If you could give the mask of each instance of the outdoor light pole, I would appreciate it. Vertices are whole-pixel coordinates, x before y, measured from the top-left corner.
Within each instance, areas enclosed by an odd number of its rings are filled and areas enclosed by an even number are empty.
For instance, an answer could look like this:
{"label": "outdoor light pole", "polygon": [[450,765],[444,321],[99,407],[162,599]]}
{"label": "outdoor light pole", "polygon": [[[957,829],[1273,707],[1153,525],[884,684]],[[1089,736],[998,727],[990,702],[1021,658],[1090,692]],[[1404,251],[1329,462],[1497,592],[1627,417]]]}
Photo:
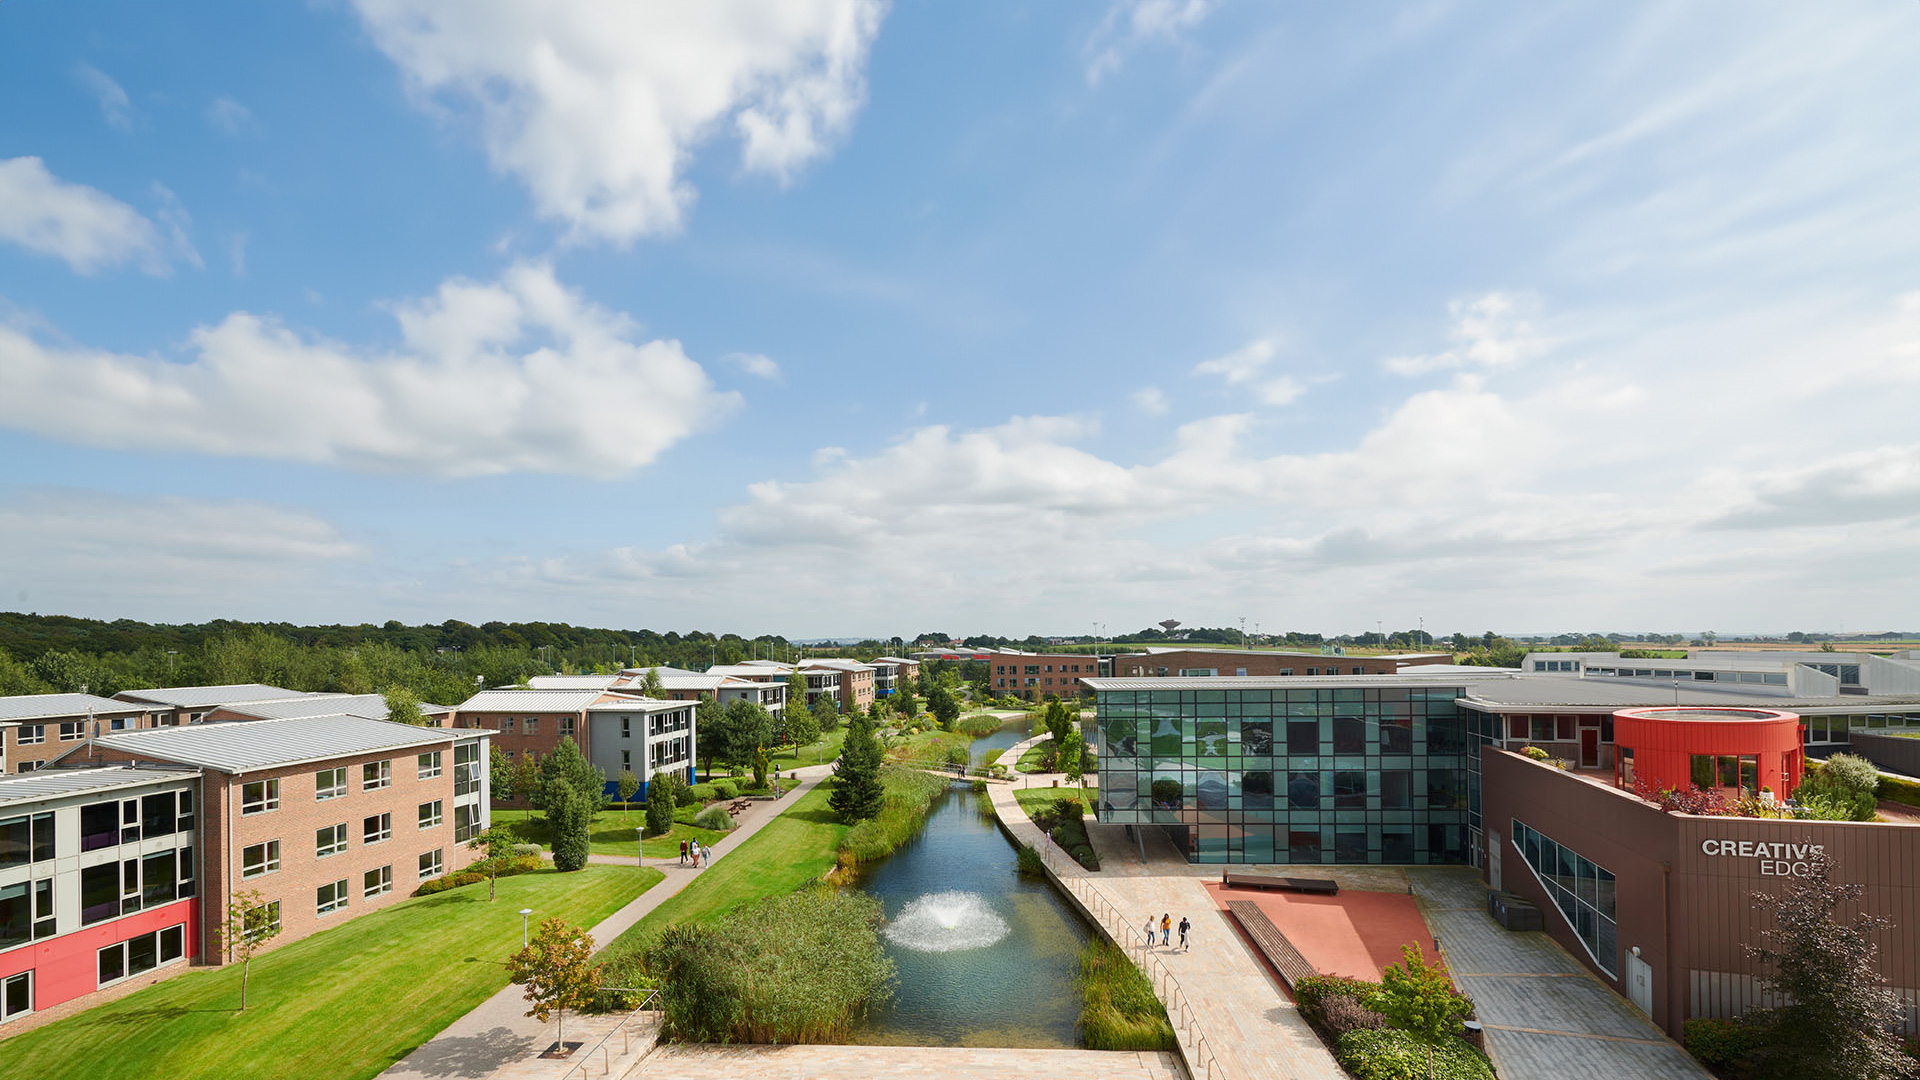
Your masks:
{"label": "outdoor light pole", "polygon": [[644,838],[644,827],[636,827],[636,866],[642,866],[644,862],[643,840]]}
{"label": "outdoor light pole", "polygon": [[524,908],[519,911],[523,919],[523,948],[527,947],[529,943],[528,930],[528,921],[533,909],[528,908]]}

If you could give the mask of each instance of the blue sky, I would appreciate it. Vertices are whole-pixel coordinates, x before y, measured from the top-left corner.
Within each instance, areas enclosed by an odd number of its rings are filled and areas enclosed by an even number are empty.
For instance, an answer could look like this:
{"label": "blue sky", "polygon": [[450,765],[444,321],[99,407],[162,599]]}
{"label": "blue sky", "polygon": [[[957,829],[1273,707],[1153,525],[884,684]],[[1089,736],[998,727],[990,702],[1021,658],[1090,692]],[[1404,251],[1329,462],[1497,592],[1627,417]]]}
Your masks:
{"label": "blue sky", "polygon": [[1152,1],[893,5],[843,0],[621,6],[365,0],[356,4],[0,5],[0,243],[0,606],[108,617],[330,621],[537,619],[801,635],[1088,631],[1160,620],[1338,631],[1370,629],[1877,629],[1912,625],[1920,468],[1913,418],[1920,379],[1919,7],[1889,2],[1821,6],[1637,3],[1329,5]]}

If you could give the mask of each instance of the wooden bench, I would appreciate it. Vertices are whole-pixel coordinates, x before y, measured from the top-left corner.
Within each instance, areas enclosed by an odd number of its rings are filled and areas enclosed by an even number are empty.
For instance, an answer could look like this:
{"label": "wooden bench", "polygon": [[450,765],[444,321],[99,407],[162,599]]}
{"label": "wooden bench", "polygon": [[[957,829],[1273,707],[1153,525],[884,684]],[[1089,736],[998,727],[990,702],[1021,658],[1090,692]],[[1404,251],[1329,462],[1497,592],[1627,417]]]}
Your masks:
{"label": "wooden bench", "polygon": [[1223,870],[1222,883],[1224,887],[1264,888],[1327,895],[1337,895],[1339,891],[1338,881],[1330,879],[1294,877],[1260,872]]}
{"label": "wooden bench", "polygon": [[1303,979],[1319,973],[1299,952],[1263,911],[1252,901],[1227,901],[1228,910],[1279,973],[1290,991]]}

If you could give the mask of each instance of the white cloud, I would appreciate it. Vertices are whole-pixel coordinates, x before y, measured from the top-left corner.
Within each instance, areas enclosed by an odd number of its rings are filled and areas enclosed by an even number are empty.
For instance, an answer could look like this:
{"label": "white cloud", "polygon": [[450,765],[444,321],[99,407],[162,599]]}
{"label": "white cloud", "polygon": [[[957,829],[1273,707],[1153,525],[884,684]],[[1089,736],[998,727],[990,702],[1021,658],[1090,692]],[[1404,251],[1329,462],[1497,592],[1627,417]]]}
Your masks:
{"label": "white cloud", "polygon": [[362,470],[463,476],[522,471],[614,477],[631,472],[736,406],[739,395],[719,392],[675,340],[640,341],[629,317],[600,308],[559,284],[546,264],[520,264],[491,284],[449,279],[433,297],[394,305],[402,347],[386,351],[303,337],[270,318],[239,311],[192,332],[185,362],[44,345],[17,330],[0,327],[0,424],[84,445],[145,449],[158,445],[203,453],[331,464]]}
{"label": "white cloud", "polygon": [[205,113],[207,122],[217,130],[231,137],[236,137],[254,130],[255,126],[253,115],[250,109],[232,97],[223,95],[214,99],[208,106]]}
{"label": "white cloud", "polygon": [[[34,487],[0,495],[0,598],[22,607],[140,618],[284,617],[287,604],[332,605],[328,594],[339,590],[331,574],[367,560],[369,551],[311,512],[258,501],[161,497]],[[115,527],[114,522],[139,521],[138,528]]]}
{"label": "white cloud", "polygon": [[1166,395],[1158,387],[1148,386],[1134,392],[1131,397],[1135,405],[1142,411],[1151,415],[1163,415],[1169,411],[1170,403]]}
{"label": "white cloud", "polygon": [[1128,55],[1146,43],[1156,41],[1177,42],[1183,32],[1199,24],[1211,12],[1213,0],[1115,0],[1100,23],[1087,39],[1083,49],[1088,59],[1086,75],[1089,84],[1096,85],[1120,68]]}
{"label": "white cloud", "polygon": [[763,354],[738,352],[725,355],[722,359],[740,368],[747,373],[763,379],[778,381],[781,377],[781,371],[777,363]]}
{"label": "white cloud", "polygon": [[75,76],[81,84],[96,100],[108,125],[123,132],[131,132],[132,120],[129,97],[123,88],[111,77],[89,64],[81,63],[75,68]]}
{"label": "white cloud", "polygon": [[1448,308],[1453,321],[1448,335],[1454,346],[1437,354],[1390,357],[1385,363],[1388,370],[1404,376],[1416,376],[1437,371],[1463,369],[1495,370],[1519,364],[1543,351],[1547,344],[1537,335],[1525,315],[1530,303],[1508,293],[1492,292],[1471,301],[1454,301]]}
{"label": "white cloud", "polygon": [[171,241],[164,241],[152,222],[128,205],[93,188],[61,180],[50,173],[38,157],[0,158],[0,241],[9,241],[34,252],[61,258],[76,272],[89,274],[106,267],[137,261],[147,273],[163,276],[169,272],[168,253],[173,250],[198,262],[180,224],[178,204],[164,188],[162,218],[168,222]]}
{"label": "white cloud", "polygon": [[1278,353],[1277,340],[1264,337],[1214,359],[1202,362],[1193,369],[1195,374],[1220,376],[1231,386],[1245,386],[1262,403],[1275,406],[1288,405],[1306,392],[1307,387],[1298,379],[1285,375],[1269,377],[1265,370]]}
{"label": "white cloud", "polygon": [[740,141],[743,167],[786,182],[845,135],[865,97],[864,63],[884,12],[882,0],[711,0],[695,4],[606,4],[585,0],[533,5],[463,0],[355,0],[373,41],[400,67],[423,104],[450,101],[475,109],[493,167],[525,182],[541,216],[565,222],[574,238],[597,237],[620,243],[677,229],[696,193],[683,175],[697,148],[728,128]]}

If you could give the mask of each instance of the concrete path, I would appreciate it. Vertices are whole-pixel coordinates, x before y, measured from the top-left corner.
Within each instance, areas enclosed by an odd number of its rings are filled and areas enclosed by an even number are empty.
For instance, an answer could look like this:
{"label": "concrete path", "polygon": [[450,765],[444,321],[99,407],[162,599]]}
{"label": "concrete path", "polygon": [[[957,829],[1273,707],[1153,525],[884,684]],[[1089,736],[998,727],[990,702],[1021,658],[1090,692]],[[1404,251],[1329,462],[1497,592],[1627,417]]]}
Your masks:
{"label": "concrete path", "polygon": [[1633,1006],[1596,978],[1544,932],[1511,932],[1499,926],[1485,911],[1486,887],[1475,871],[1465,867],[1411,867],[1405,871],[1431,929],[1440,942],[1457,986],[1473,999],[1486,1030],[1487,1048],[1503,1080],[1710,1080],[1710,1075]]}
{"label": "concrete path", "polygon": [[[1192,867],[1168,845],[1151,860],[1104,862],[1100,873],[1087,872],[1049,843],[1020,807],[1013,788],[993,787],[988,790],[999,818],[1019,841],[1046,853],[1049,870],[1084,914],[1097,923],[1146,970],[1175,1027],[1184,1060],[1194,1080],[1344,1080],[1345,1073],[1229,925],[1202,886],[1217,874],[1217,867]],[[1142,946],[1141,924],[1150,912],[1156,921],[1162,912],[1170,912],[1176,923],[1183,914],[1194,922],[1192,952]]]}
{"label": "concrete path", "polygon": [[1184,1080],[1178,1061],[1171,1054],[1050,1049],[999,1049],[942,1047],[850,1046],[737,1046],[670,1044],[661,1046],[625,1076],[630,1080],[916,1080],[1006,1080],[1017,1077],[1071,1077],[1077,1080]]}
{"label": "concrete path", "polygon": [[[527,1006],[521,987],[510,984],[379,1075],[385,1080],[447,1080],[451,1078],[498,1078],[502,1080],[557,1080],[588,1056],[598,1063],[586,1072],[599,1077],[603,1065],[618,1073],[638,1060],[654,1042],[651,1028],[641,1032],[621,1028],[624,1016],[568,1018],[567,1041],[585,1043],[574,1059],[546,1060],[537,1056],[552,1044],[554,1027],[525,1016]],[[590,930],[595,943],[603,947],[693,881],[701,871],[678,865],[678,857],[644,862],[665,872],[665,878]],[[797,801],[832,772],[832,763],[799,769],[800,783],[778,801],[758,800],[742,814],[735,829],[713,845],[716,862]],[[633,865],[635,859],[615,856],[590,856],[592,862]],[[614,1052],[615,1046],[625,1046],[625,1053]]]}

